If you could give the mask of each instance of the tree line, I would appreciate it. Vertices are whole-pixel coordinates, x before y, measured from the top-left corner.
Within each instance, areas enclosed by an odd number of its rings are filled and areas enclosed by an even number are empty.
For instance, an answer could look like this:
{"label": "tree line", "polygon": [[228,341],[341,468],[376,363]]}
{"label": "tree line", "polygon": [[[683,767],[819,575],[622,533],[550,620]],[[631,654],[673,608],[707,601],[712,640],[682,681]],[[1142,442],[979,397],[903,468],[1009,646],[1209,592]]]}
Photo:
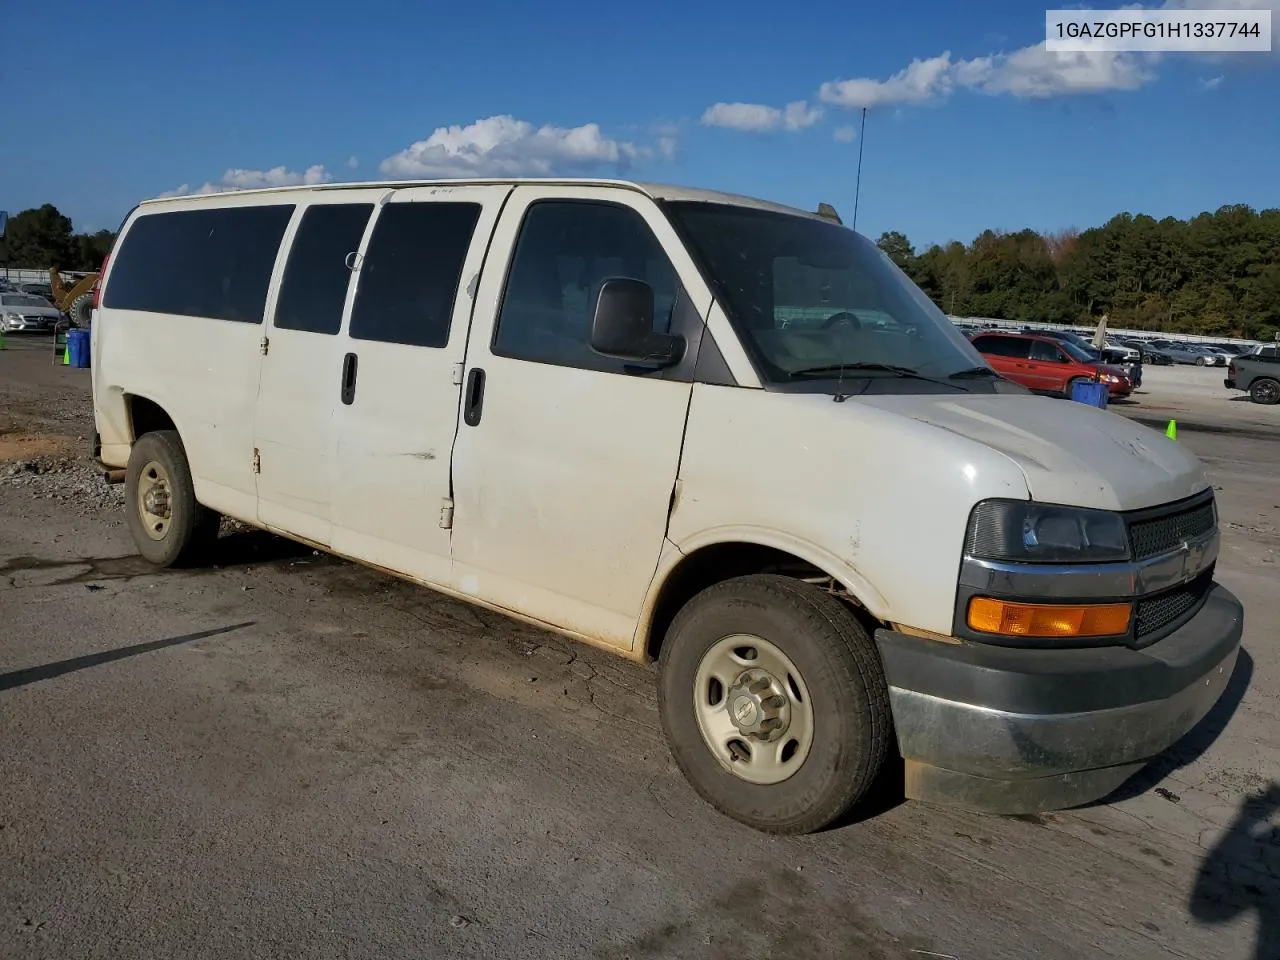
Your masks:
{"label": "tree line", "polygon": [[[1100,227],[1044,234],[1028,229],[1012,233],[986,230],[969,244],[932,245],[918,254],[904,234],[892,230],[881,235],[877,243],[945,312],[955,316],[1091,325],[1105,312],[1112,326],[1196,334],[1270,340],[1280,328],[1280,208],[1257,211],[1245,205],[1228,205],[1186,220],[1120,213]],[[73,233],[71,220],[50,203],[12,216],[0,244],[0,265],[91,271],[99,268],[115,238],[114,232]]]}
{"label": "tree line", "polygon": [[25,210],[9,218],[4,235],[0,240],[0,265],[30,268],[55,268],[68,271],[97,271],[110,250],[116,234],[105,229],[91,234],[73,232],[73,222],[50,203],[37,208]]}
{"label": "tree line", "polygon": [[1255,210],[1246,205],[1228,205],[1186,220],[1120,213],[1100,227],[1045,235],[1029,229],[1011,233],[986,230],[969,244],[934,245],[918,254],[904,235],[890,230],[877,243],[942,309],[950,315],[1093,326],[1104,312],[1111,326],[1179,333],[1271,340],[1280,327],[1280,209]]}

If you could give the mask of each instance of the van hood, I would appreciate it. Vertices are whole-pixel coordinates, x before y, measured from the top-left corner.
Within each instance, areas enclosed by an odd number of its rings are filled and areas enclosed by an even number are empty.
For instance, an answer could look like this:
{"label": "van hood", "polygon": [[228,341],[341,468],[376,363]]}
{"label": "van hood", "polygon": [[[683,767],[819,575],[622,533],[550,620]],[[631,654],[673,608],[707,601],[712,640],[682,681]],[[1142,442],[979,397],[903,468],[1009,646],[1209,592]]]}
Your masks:
{"label": "van hood", "polygon": [[1033,500],[1119,511],[1149,507],[1192,496],[1209,486],[1203,465],[1184,446],[1126,417],[1075,402],[1023,395],[938,396],[934,395],[882,396],[859,397],[857,401],[965,437],[1003,454],[1021,468]]}

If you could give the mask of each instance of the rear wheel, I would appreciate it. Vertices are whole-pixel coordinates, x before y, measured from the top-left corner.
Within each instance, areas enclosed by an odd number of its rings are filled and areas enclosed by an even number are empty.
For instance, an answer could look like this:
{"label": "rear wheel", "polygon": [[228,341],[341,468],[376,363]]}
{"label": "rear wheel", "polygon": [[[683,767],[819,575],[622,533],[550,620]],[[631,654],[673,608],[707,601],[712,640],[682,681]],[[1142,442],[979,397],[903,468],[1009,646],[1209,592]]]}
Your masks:
{"label": "rear wheel", "polygon": [[128,527],[140,554],[151,563],[164,567],[188,565],[196,561],[217,537],[220,516],[196,502],[190,469],[182,444],[176,431],[158,431],[143,435],[134,443],[126,469],[125,490]]}
{"label": "rear wheel", "polygon": [[692,599],[674,620],[661,651],[658,699],[663,726],[677,764],[700,796],[723,813],[758,830],[784,835],[819,830],[845,814],[866,796],[884,763],[892,743],[892,725],[884,672],[872,639],[843,601],[806,583],[774,575],[752,575],[712,586]]}
{"label": "rear wheel", "polygon": [[1260,378],[1253,381],[1249,389],[1250,396],[1253,402],[1266,405],[1272,405],[1280,403],[1280,381],[1267,378]]}

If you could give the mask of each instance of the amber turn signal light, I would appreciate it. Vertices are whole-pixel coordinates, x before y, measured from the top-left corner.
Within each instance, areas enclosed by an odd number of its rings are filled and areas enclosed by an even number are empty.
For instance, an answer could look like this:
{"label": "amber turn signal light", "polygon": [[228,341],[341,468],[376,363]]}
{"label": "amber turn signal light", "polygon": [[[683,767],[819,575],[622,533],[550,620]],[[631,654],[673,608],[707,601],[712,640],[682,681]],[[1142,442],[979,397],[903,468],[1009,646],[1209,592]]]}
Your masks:
{"label": "amber turn signal light", "polygon": [[1014,637],[1054,638],[1115,636],[1127,633],[1132,613],[1131,604],[1072,605],[1016,603],[978,596],[970,601],[967,617],[968,627],[977,632]]}

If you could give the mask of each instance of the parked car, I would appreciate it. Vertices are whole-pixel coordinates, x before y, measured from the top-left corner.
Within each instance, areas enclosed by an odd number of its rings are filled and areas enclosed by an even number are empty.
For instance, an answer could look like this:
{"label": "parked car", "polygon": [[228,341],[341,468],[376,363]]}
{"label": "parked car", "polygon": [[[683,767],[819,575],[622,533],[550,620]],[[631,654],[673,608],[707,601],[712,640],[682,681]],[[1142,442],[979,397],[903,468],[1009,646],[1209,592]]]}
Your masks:
{"label": "parked car", "polygon": [[1237,357],[1230,362],[1224,383],[1227,388],[1247,391],[1254,402],[1267,405],[1280,404],[1280,348],[1274,345],[1263,345],[1256,348],[1249,354]]}
{"label": "parked car", "polygon": [[1131,339],[1123,341],[1124,345],[1137,349],[1140,353],[1144,364],[1159,365],[1171,365],[1175,362],[1172,356],[1160,348],[1153,345],[1151,341]]}
{"label": "parked car", "polygon": [[17,292],[29,294],[35,296],[41,297],[52,302],[53,296],[53,292],[50,284],[36,283],[21,283],[16,286]]}
{"label": "parked car", "polygon": [[41,297],[23,293],[0,293],[0,331],[7,333],[18,332],[50,332],[64,315],[51,302]]}
{"label": "parked car", "polygon": [[1177,364],[1209,366],[1226,364],[1221,356],[1210,353],[1203,347],[1197,344],[1192,344],[1164,339],[1151,340],[1151,345],[1168,356]]}
{"label": "parked car", "polygon": [[1073,382],[1098,379],[1107,384],[1109,397],[1119,399],[1130,396],[1134,385],[1121,370],[1101,362],[1070,341],[1041,335],[984,333],[974,338],[972,343],[999,374],[1021,384],[1036,393],[1058,396],[1070,396]]}
{"label": "parked car", "polygon": [[[867,796],[891,756],[904,757],[906,795],[1010,814],[1083,804],[1108,794],[1202,720],[1225,690],[1238,656],[1244,609],[1213,577],[1219,539],[1212,484],[1187,446],[1107,410],[1046,400],[1003,378],[875,244],[826,215],[711,191],[606,181],[492,180],[325,185],[143,201],[128,216],[104,272],[90,355],[97,450],[109,478],[125,483],[124,517],[139,554],[157,566],[198,561],[224,514],[657,667],[657,710],[675,761],[703,799],[748,825],[775,833],[808,833],[836,821]],[[1030,337],[1061,372],[1078,367],[1052,339]]]}

